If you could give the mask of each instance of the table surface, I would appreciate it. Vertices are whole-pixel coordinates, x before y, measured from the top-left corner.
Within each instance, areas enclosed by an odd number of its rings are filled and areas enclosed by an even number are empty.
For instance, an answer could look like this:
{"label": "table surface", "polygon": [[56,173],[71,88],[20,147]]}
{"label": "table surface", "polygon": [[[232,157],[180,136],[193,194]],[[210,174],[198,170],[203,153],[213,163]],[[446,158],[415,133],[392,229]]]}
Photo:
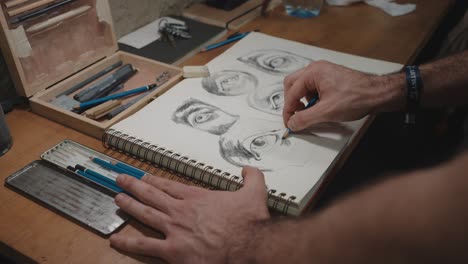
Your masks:
{"label": "table surface", "polygon": [[[259,29],[264,33],[308,44],[362,56],[405,64],[412,62],[427,42],[453,3],[453,1],[427,0],[411,0],[418,5],[416,12],[402,17],[391,17],[379,10],[363,4],[356,4],[349,7],[335,7],[325,6],[321,16],[311,19],[300,19],[286,16],[281,6],[275,9],[266,18],[260,17],[242,28],[242,31]],[[26,260],[11,250],[15,250],[38,262],[45,263],[121,263],[150,262],[150,259],[117,251],[109,246],[109,240],[99,236],[1,185],[0,190],[0,253],[23,261]],[[85,145],[106,153],[100,141],[63,126],[33,113],[28,109],[16,109],[7,115],[7,121],[14,139],[14,146],[6,155],[0,158],[0,181],[4,181],[6,177],[33,161],[39,159],[40,154],[64,139],[71,139]],[[206,53],[200,53],[187,61],[184,65],[200,65],[206,63],[230,47],[226,46]],[[131,222],[120,231],[126,234],[138,232],[151,232],[136,221]]]}

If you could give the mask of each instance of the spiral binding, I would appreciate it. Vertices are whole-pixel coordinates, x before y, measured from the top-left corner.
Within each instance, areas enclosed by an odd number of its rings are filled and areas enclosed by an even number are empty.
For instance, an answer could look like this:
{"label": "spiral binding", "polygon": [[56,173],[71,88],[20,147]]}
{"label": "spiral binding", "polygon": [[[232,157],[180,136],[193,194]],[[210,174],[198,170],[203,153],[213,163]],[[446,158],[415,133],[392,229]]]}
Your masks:
{"label": "spiral binding", "polygon": [[[113,150],[144,162],[157,168],[161,166],[165,167],[171,171],[189,181],[193,181],[198,180],[211,186],[213,186],[217,189],[231,190],[232,187],[236,190],[241,188],[243,184],[243,180],[241,177],[216,169],[212,166],[197,161],[173,151],[160,146],[149,143],[127,134],[122,133],[113,129],[108,129],[102,137],[102,144],[105,148]],[[295,196],[288,196],[284,193],[277,194],[276,190],[270,188],[268,195],[271,208],[287,216],[291,204],[296,200]],[[197,177],[197,172],[201,172],[198,178]]]}

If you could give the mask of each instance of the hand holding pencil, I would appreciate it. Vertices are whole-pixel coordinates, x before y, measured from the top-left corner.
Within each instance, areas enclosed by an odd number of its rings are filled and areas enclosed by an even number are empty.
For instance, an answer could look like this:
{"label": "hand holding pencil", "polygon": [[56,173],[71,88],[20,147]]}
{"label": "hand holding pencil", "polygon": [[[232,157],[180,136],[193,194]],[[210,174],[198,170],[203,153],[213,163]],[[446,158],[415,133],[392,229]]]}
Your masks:
{"label": "hand holding pencil", "polygon": [[[285,103],[283,111],[283,117],[285,126],[292,132],[300,131],[311,127],[316,124],[328,122],[341,122],[357,120],[362,118],[371,113],[388,109],[394,109],[404,105],[404,96],[399,96],[399,91],[387,85],[377,85],[385,80],[386,76],[381,77],[360,72],[338,65],[328,62],[322,61],[318,61],[286,77],[284,81],[285,97]],[[305,97],[310,105],[305,105],[300,101]],[[401,97],[403,101],[396,99]]]}

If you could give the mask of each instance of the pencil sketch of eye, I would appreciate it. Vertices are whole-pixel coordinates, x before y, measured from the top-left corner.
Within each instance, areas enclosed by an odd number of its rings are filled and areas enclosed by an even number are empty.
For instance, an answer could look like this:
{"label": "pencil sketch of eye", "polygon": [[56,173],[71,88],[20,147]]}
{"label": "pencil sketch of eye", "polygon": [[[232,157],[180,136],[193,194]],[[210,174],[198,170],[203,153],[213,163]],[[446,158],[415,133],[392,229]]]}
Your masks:
{"label": "pencil sketch of eye", "polygon": [[225,160],[234,165],[239,167],[250,166],[254,166],[259,168],[264,171],[269,171],[273,170],[271,162],[266,161],[266,158],[271,155],[276,151],[281,151],[280,148],[288,148],[290,144],[289,139],[283,140],[281,138],[281,130],[276,130],[252,135],[245,138],[241,138],[237,139],[221,136],[219,142],[221,155]]}
{"label": "pencil sketch of eye", "polygon": [[254,51],[247,55],[242,57],[238,58],[238,60],[259,70],[269,74],[278,75],[286,75],[294,72],[310,64],[314,60],[307,58],[286,51],[274,49],[270,49],[268,50],[260,50]]}
{"label": "pencil sketch of eye", "polygon": [[217,107],[196,99],[191,98],[187,100],[180,105],[173,114],[172,119],[175,123],[189,126],[199,130],[207,132],[216,135],[223,135],[239,120],[239,116],[228,113]]}
{"label": "pencil sketch of eye", "polygon": [[255,76],[250,73],[242,71],[232,70],[225,70],[214,73],[209,77],[202,78],[202,87],[209,93],[221,96],[235,96],[244,94],[248,93],[256,88],[258,84],[258,80]]}
{"label": "pencil sketch of eye", "polygon": [[275,83],[275,84],[267,86],[262,87],[257,89],[249,95],[248,100],[248,104],[253,108],[258,110],[269,114],[281,116],[283,111],[284,103],[284,87],[283,83]]}
{"label": "pencil sketch of eye", "polygon": [[312,157],[318,153],[314,141],[316,137],[308,135],[295,136],[284,140],[282,139],[285,129],[282,121],[274,121],[257,118],[241,118],[231,129],[221,136],[218,141],[220,154],[226,162],[238,167],[250,166],[259,168],[264,171],[277,171],[293,167],[302,167],[309,163]]}

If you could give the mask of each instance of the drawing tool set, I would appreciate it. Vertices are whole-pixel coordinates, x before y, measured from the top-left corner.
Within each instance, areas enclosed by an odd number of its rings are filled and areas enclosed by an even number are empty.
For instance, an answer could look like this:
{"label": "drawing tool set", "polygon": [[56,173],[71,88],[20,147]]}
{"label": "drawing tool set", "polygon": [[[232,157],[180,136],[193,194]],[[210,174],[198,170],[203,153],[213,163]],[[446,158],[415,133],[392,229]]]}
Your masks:
{"label": "drawing tool set", "polygon": [[[78,111],[92,107],[109,101],[123,98],[149,91],[159,87],[163,84],[168,80],[170,76],[168,72],[164,72],[158,76],[155,83],[123,92],[117,93],[103,97],[99,96],[95,99],[91,99],[80,103],[74,106],[73,108]],[[106,115],[110,111],[116,106],[118,106],[121,104],[116,104],[113,108],[107,109]]]}
{"label": "drawing tool set", "polygon": [[[132,106],[146,96],[149,92],[162,85],[169,80],[171,76],[168,71],[164,71],[156,77],[155,83],[138,88],[116,93],[120,90],[123,89],[125,82],[139,71],[130,64],[126,64],[122,66],[122,61],[119,61],[61,93],[57,97],[52,99],[51,103],[59,107],[85,116],[94,120],[98,120],[105,117],[111,119]],[[124,103],[121,99],[133,96],[140,94],[140,95]],[[75,91],[77,93],[70,97]]]}
{"label": "drawing tool set", "polygon": [[66,216],[103,235],[110,235],[126,222],[129,218],[114,204],[114,195],[124,191],[116,184],[116,179],[119,174],[127,174],[141,180],[146,172],[81,145],[73,141],[65,140],[47,151],[41,155],[42,160],[34,162],[7,178],[5,185],[39,202],[43,205]]}
{"label": "drawing tool set", "polygon": [[[151,101],[165,92],[182,78],[181,68],[122,51],[118,45],[113,23],[112,13],[108,1],[94,0],[0,0],[0,37],[2,44],[2,51],[10,68],[10,72],[18,95],[28,99],[32,112],[96,138],[100,138],[106,129],[120,120],[138,111]],[[166,30],[169,35],[184,38],[190,38],[188,25],[171,21],[166,26]],[[156,87],[153,85],[155,78],[165,72],[169,74],[167,82]],[[75,108],[85,102],[89,106]],[[147,87],[135,92],[136,87]]]}

